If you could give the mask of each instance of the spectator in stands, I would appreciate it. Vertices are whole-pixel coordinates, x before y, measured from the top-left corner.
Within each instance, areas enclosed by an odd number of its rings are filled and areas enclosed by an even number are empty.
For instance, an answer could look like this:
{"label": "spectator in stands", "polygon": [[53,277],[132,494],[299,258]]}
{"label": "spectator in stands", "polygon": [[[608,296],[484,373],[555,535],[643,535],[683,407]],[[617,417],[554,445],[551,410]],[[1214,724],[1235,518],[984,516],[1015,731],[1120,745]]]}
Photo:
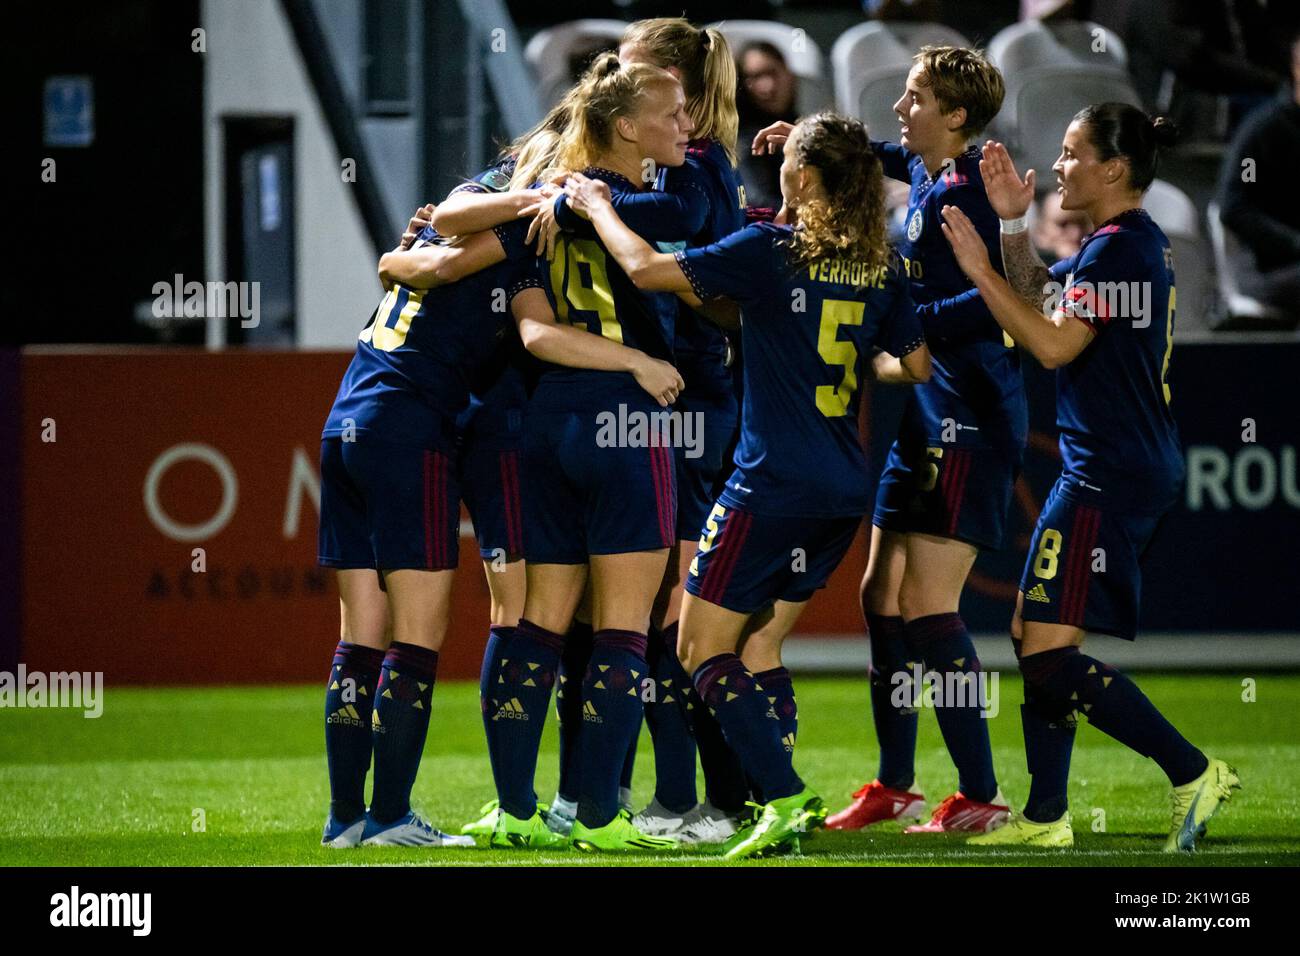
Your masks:
{"label": "spectator in stands", "polygon": [[[758,131],[780,120],[797,122],[797,106],[798,80],[789,68],[781,51],[773,44],[763,41],[754,41],[743,46],[737,56],[738,91],[737,101],[740,123],[738,142],[746,145],[752,142]],[[749,149],[741,149],[739,169],[749,206],[777,208],[781,207],[780,170],[783,159],[781,152],[770,155],[752,156]]]}
{"label": "spectator in stands", "polygon": [[1083,210],[1063,210],[1060,194],[1054,190],[1043,196],[1035,206],[1031,239],[1036,250],[1047,265],[1053,265],[1059,261],[1076,255],[1085,236],[1093,230],[1091,224]]}
{"label": "spectator in stands", "polygon": [[1228,150],[1219,180],[1219,203],[1223,222],[1252,250],[1260,276],[1243,284],[1243,292],[1278,306],[1294,310],[1300,299],[1300,202],[1290,184],[1300,163],[1300,31],[1292,34],[1291,53],[1292,85],[1274,100],[1257,109],[1245,119]]}
{"label": "spectator in stands", "polygon": [[1149,111],[1177,112],[1177,87],[1229,97],[1231,107],[1230,130],[1238,119],[1273,93],[1286,76],[1286,52],[1278,43],[1279,37],[1289,37],[1298,20],[1294,0],[1205,0],[1191,4],[1177,0],[1144,0],[1131,6],[1127,26],[1129,69],[1136,90]]}

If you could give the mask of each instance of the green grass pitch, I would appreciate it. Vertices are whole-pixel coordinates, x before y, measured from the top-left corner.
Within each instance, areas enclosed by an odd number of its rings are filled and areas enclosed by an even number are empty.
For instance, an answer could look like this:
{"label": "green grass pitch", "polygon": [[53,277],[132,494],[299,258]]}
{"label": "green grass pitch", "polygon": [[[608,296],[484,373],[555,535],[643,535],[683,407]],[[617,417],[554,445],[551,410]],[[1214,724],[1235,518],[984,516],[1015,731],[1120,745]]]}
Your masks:
{"label": "green grass pitch", "polygon": [[[66,710],[0,710],[0,865],[600,864],[721,865],[705,851],[633,858],[477,850],[322,849],[318,842],[327,802],[320,687],[299,685],[267,688],[109,689],[99,720]],[[1076,743],[1070,796],[1077,843],[1073,850],[1008,852],[966,848],[959,837],[904,836],[896,823],[853,834],[821,832],[805,843],[804,856],[746,865],[1261,865],[1300,864],[1300,746],[1294,717],[1300,710],[1300,675],[1258,675],[1255,702],[1243,702],[1240,675],[1141,675],[1137,681],[1178,727],[1203,749],[1236,764],[1245,787],[1215,820],[1201,852],[1174,859],[1159,852],[1168,824],[1168,785],[1156,766],[1082,723]],[[864,678],[796,678],[801,721],[796,763],[803,777],[837,810],[855,787],[873,774],[876,756]],[[450,831],[470,819],[492,794],[475,684],[445,682],[434,696],[433,724],[412,803],[437,825]],[[1001,711],[990,727],[1003,792],[1018,806],[1028,790],[1019,723],[1020,683],[1008,674],[1001,682]],[[922,712],[917,774],[932,804],[954,789],[957,781],[931,713]],[[553,718],[548,720],[538,774],[538,793],[548,799],[556,784],[557,740]],[[643,730],[634,788],[639,805],[649,798],[653,783],[652,747]],[[195,831],[198,810],[206,829]]]}

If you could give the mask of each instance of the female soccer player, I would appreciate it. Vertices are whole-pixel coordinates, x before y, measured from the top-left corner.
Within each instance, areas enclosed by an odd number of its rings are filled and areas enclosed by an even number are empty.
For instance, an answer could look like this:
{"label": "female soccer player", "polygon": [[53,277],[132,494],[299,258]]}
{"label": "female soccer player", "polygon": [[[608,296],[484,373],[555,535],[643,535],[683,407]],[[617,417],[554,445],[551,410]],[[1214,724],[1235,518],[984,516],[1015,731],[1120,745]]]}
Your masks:
{"label": "female soccer player", "polygon": [[[1034,171],[1021,181],[1001,144],[987,143],[981,165],[991,203],[1001,219],[1001,245],[1007,279],[992,269],[984,243],[963,211],[945,206],[943,233],[1002,328],[1046,367],[1057,370],[1057,413],[1063,469],[1034,528],[1011,629],[1026,687],[1022,719],[1032,787],[1024,811],[1001,828],[970,840],[979,845],[1071,846],[1073,840],[1066,800],[1070,758],[1078,716],[1161,766],[1173,785],[1173,820],[1166,851],[1193,850],[1209,819],[1240,785],[1236,772],[1220,759],[1209,759],[1176,730],[1126,675],[1079,650],[1088,630],[1135,640],[1140,594],[1139,560],[1160,519],[1176,499],[1184,470],[1168,380],[1175,316],[1174,272],[1168,239],[1140,205],[1156,173],[1159,147],[1174,141],[1173,124],[1121,103],[1105,103],[1080,110],[1068,127],[1055,169],[1064,209],[1084,211],[1097,226],[1075,256],[1046,269],[1031,248],[1024,218],[1034,194]],[[1050,281],[1063,289],[1049,315],[1042,302]]]}
{"label": "female soccer player", "polygon": [[[728,344],[724,330],[677,298],[670,303],[677,310],[674,343],[675,362],[687,387],[674,408],[704,426],[698,449],[675,448],[678,501],[675,540],[653,614],[648,654],[657,693],[644,709],[654,745],[656,784],[653,801],[634,818],[644,833],[675,836],[683,843],[722,842],[734,832],[732,818],[743,810],[748,791],[739,763],[706,707],[697,706],[677,659],[676,649],[683,580],[701,528],[711,508],[716,485],[723,476],[724,457],[738,426],[739,406],[727,362]],[[745,194],[737,173],[736,139],[738,126],[736,67],[725,37],[715,28],[697,27],[681,17],[637,20],[624,32],[619,51],[621,63],[645,62],[666,69],[681,81],[686,95],[686,111],[695,126],[684,165],[663,171],[658,184],[664,192],[684,197],[689,231],[672,237],[694,248],[718,241],[745,226]],[[706,803],[697,804],[695,769],[697,739],[706,783]],[[619,216],[643,238],[656,238],[639,225],[635,208],[619,205]],[[789,686],[776,671],[767,675],[773,688]],[[628,760],[624,785],[629,786],[632,760]]]}
{"label": "female soccer player", "polygon": [[679,658],[767,801],[756,824],[735,839],[725,855],[734,858],[775,850],[825,818],[821,800],[796,775],[768,694],[735,652],[751,615],[777,600],[801,607],[825,581],[846,552],[867,509],[865,460],[857,432],[858,382],[869,364],[885,380],[917,382],[929,376],[929,355],[903,275],[892,262],[885,239],[882,173],[861,122],[822,112],[799,123],[786,143],[781,182],[787,210],[797,227],[758,223],[707,247],[658,254],[621,223],[600,183],[573,176],[565,185],[572,201],[588,214],[609,251],[640,287],[692,293],[701,300],[727,295],[741,303],[745,387],[736,469],[708,515],[686,585],[679,631]]}
{"label": "female soccer player", "polygon": [[[544,360],[627,371],[663,405],[673,400],[681,381],[670,364],[556,324],[520,223],[495,230],[483,239],[453,248],[421,239],[415,248],[395,250],[381,258],[380,277],[388,291],[361,336],[322,435],[320,564],[338,569],[342,624],[326,697],[326,740],[332,800],[322,842],[335,848],[367,844],[428,846],[473,845],[471,837],[451,837],[430,826],[410,809],[409,801],[426,735],[439,649],[446,632],[459,534],[457,481],[451,465],[456,417],[467,405],[474,375],[494,350],[512,313],[526,347]],[[363,797],[372,749],[375,766],[374,790],[368,814]],[[510,313],[489,308],[503,294]]]}
{"label": "female soccer player", "polygon": [[[590,575],[594,635],[592,653],[580,690],[584,723],[577,817],[571,832],[573,845],[585,850],[654,850],[676,845],[638,832],[619,805],[619,775],[642,716],[641,681],[646,674],[645,654],[649,615],[675,531],[675,478],[662,414],[626,374],[550,368],[542,373],[527,412],[522,480],[528,584],[525,614],[506,650],[510,666],[521,668],[517,695],[508,698],[518,723],[533,730],[526,747],[501,759],[511,778],[500,794],[499,831],[536,807],[532,783],[538,739],[565,636]],[[641,190],[645,159],[660,167],[682,165],[691,128],[680,83],[665,71],[642,63],[622,67],[613,53],[597,60],[577,86],[574,111],[559,152],[560,169],[600,170],[622,194]],[[556,239],[553,259],[545,268],[559,320],[665,360],[671,359],[673,315],[663,297],[637,291],[588,226]],[[565,691],[579,694],[575,674]]]}
{"label": "female soccer player", "polygon": [[[872,646],[871,701],[881,757],[876,779],[858,789],[850,806],[827,819],[831,829],[856,829],[887,820],[920,818],[925,800],[913,774],[918,715],[916,707],[898,707],[897,689],[912,680],[912,661],[943,677],[939,687],[978,686],[979,659],[959,612],[961,593],[980,549],[999,549],[1027,435],[1027,410],[1018,357],[961,270],[940,233],[939,208],[945,204],[962,208],[975,224],[998,265],[997,219],[986,197],[979,170],[979,150],[969,143],[999,111],[1005,89],[1000,74],[978,51],[953,47],[924,47],[918,52],[895,110],[900,122],[900,143],[874,142],[887,176],[911,184],[905,240],[898,247],[912,278],[912,291],[935,359],[932,379],[914,387],[878,487],[868,564],[862,585],[862,607]],[[984,831],[1005,821],[1009,811],[997,785],[987,727],[976,693],[963,701],[936,697],[935,715],[958,774],[958,791],[935,805],[929,821],[908,827],[906,832]]]}

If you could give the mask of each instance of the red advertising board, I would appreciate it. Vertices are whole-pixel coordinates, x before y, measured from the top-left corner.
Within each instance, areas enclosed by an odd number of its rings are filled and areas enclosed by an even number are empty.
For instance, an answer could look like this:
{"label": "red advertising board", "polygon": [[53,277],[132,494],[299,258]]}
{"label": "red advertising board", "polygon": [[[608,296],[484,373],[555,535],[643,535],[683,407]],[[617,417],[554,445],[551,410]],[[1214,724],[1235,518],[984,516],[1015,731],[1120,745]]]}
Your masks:
{"label": "red advertising board", "polygon": [[[35,349],[22,353],[21,658],[30,669],[102,671],[110,682],[162,684],[309,681],[323,677],[338,630],[337,592],[331,573],[316,566],[319,432],[349,357],[341,352]],[[463,537],[452,624],[439,669],[445,677],[476,677],[488,620],[487,589],[472,537]],[[816,596],[801,625],[802,632],[839,633],[858,631],[857,584],[866,560],[861,538],[827,590]]]}

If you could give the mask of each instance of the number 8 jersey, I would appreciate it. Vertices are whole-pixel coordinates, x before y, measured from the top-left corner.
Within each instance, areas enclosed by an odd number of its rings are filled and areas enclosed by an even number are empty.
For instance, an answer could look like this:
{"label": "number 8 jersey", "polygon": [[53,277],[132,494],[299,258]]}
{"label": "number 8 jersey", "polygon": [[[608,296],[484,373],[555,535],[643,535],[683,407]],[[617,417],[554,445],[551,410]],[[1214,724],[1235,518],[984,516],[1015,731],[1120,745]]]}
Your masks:
{"label": "number 8 jersey", "polygon": [[893,266],[872,270],[863,262],[831,258],[803,265],[792,259],[792,227],[758,222],[711,245],[676,252],[676,258],[699,298],[729,297],[741,304],[744,364],[744,398],[735,470],[720,497],[722,504],[765,515],[819,517],[861,515],[870,509],[866,464],[858,429],[859,386],[875,347],[901,358],[925,343],[905,276]]}

